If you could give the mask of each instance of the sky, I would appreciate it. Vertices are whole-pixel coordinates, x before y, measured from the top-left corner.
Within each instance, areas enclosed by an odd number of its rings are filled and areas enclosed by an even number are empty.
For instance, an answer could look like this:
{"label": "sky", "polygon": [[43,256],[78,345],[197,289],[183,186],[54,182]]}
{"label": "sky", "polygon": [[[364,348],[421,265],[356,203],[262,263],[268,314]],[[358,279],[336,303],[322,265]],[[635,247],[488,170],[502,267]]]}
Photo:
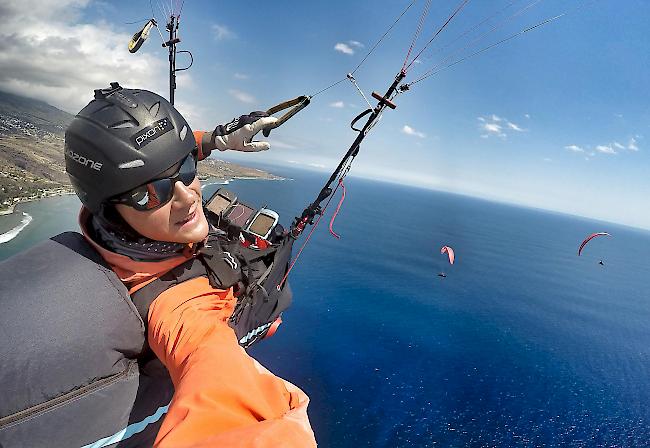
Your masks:
{"label": "sky", "polygon": [[[648,82],[650,47],[647,30],[650,19],[650,3],[646,0],[471,0],[412,64],[405,81],[414,81],[429,70],[440,68],[551,17],[567,13],[554,21],[428,77],[394,99],[398,109],[387,111],[365,140],[350,174],[578,215],[650,229],[650,88]],[[300,95],[313,95],[351,73],[412,0],[230,2],[185,0],[181,13],[179,50],[191,50],[195,62],[189,70],[178,73],[176,105],[195,129],[207,130],[253,110],[262,110]],[[155,29],[137,54],[127,52],[127,41],[153,14],[162,26],[169,8],[179,8],[181,1],[4,0],[0,5],[0,90],[40,99],[74,114],[92,99],[92,91],[117,80],[122,86],[154,90],[168,97],[168,56]],[[255,154],[222,153],[223,158],[239,162],[271,163],[311,169],[324,176],[333,170],[356,136],[348,123],[369,105],[348,80],[314,96],[308,107],[270,135],[271,150]],[[384,93],[403,64],[427,1],[417,0],[354,75],[367,98],[373,90]],[[432,0],[410,57],[416,56],[459,4],[460,0]],[[179,53],[177,67],[183,67],[188,56]]]}

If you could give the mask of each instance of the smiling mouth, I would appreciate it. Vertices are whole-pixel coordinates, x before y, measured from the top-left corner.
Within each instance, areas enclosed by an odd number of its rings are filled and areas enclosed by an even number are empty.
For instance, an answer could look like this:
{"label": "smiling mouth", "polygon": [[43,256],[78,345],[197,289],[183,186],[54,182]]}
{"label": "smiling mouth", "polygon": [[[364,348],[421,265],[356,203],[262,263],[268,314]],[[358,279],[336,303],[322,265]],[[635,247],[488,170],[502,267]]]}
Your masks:
{"label": "smiling mouth", "polygon": [[195,218],[197,211],[198,207],[195,207],[194,211],[188,215],[183,219],[182,220],[177,222],[177,225],[183,225],[188,222]]}

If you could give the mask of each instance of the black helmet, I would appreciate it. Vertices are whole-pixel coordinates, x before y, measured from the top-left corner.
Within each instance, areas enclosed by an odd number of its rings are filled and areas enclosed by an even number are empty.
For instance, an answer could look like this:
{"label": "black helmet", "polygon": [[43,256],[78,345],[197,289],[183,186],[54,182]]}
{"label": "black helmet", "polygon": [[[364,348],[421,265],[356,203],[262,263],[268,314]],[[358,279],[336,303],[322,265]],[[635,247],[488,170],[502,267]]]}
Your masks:
{"label": "black helmet", "polygon": [[72,184],[81,201],[92,213],[96,213],[107,199],[129,191],[147,182],[176,164],[194,150],[196,145],[193,133],[185,119],[168,101],[156,94],[145,90],[125,89],[112,82],[110,89],[95,89],[95,99],[82,109],[72,121],[65,133],[65,153],[66,169]]}

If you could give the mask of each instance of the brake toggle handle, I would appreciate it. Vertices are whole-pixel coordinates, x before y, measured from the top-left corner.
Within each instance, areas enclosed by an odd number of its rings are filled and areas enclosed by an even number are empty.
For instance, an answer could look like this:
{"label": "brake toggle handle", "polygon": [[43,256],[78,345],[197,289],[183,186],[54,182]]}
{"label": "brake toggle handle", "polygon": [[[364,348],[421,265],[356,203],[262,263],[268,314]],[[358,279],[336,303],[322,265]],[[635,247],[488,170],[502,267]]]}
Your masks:
{"label": "brake toggle handle", "polygon": [[265,137],[268,137],[272,129],[276,128],[280,126],[309,104],[311,99],[311,96],[300,96],[298,97],[284,102],[272,107],[267,110],[267,114],[272,115],[283,110],[291,108],[288,112],[284,113],[274,124],[264,128],[262,132]]}

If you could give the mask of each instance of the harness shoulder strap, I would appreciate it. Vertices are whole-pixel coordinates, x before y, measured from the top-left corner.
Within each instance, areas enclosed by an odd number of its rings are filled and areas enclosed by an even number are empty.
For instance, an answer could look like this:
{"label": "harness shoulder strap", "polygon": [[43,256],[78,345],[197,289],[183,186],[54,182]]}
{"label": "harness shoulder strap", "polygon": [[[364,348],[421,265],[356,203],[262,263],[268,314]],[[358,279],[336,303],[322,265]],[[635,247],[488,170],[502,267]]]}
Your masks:
{"label": "harness shoulder strap", "polygon": [[148,311],[151,304],[159,295],[168,289],[176,285],[191,279],[202,276],[207,276],[206,268],[197,258],[193,258],[174,268],[130,295],[146,327],[148,320]]}

